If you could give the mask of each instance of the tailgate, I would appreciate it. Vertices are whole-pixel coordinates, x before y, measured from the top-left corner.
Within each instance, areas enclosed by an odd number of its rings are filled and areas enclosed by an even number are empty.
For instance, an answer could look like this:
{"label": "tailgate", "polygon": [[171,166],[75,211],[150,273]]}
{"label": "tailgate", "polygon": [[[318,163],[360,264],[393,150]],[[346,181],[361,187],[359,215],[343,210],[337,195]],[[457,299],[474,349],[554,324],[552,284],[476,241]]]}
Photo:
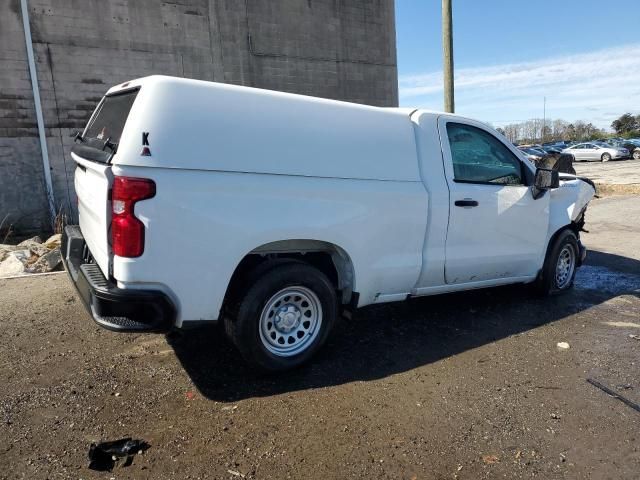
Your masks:
{"label": "tailgate", "polygon": [[109,278],[110,249],[109,244],[110,206],[109,193],[112,181],[111,167],[107,164],[98,163],[85,160],[72,153],[72,157],[78,164],[75,174],[75,188],[78,199],[78,211],[80,228],[90,251],[106,278]]}
{"label": "tailgate", "polygon": [[81,142],[72,148],[71,155],[77,166],[75,174],[75,188],[78,199],[78,211],[80,228],[91,254],[106,278],[110,277],[110,260],[111,256],[110,241],[111,204],[110,193],[113,180],[110,163],[115,154],[130,111],[140,89],[138,87],[113,94],[106,95],[97,106],[82,135],[75,138]]}

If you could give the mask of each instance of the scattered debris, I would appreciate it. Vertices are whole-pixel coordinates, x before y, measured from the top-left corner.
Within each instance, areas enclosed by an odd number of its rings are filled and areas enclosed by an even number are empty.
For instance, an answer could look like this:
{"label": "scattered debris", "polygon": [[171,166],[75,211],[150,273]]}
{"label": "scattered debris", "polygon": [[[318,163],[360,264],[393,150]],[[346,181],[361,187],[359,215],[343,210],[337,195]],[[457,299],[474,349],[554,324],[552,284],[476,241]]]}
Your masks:
{"label": "scattered debris", "polygon": [[561,350],[566,350],[570,348],[570,347],[569,343],[565,342],[560,342],[558,343],[557,344],[557,348]]}
{"label": "scattered debris", "polygon": [[60,234],[54,234],[46,240],[43,244],[49,249],[58,248],[61,246],[62,235]]}
{"label": "scattered debris", "polygon": [[603,391],[609,395],[621,401],[628,406],[640,413],[640,405],[637,404],[620,395],[597,381],[588,377],[587,382]]}
{"label": "scattered debris", "polygon": [[39,241],[39,237],[33,237],[32,239],[26,240],[18,244],[18,247],[24,248],[30,250],[33,254],[37,256],[41,256],[47,253],[49,249]]}
{"label": "scattered debris", "polygon": [[494,455],[486,455],[482,457],[483,462],[488,465],[497,463],[500,461],[498,456]]}
{"label": "scattered debris", "polygon": [[638,323],[619,321],[609,321],[605,322],[601,322],[606,325],[611,326],[626,328],[640,328],[640,324]]}
{"label": "scattered debris", "polygon": [[187,391],[185,395],[187,400],[193,400],[195,397],[195,393],[192,391]]}
{"label": "scattered debris", "polygon": [[61,241],[61,235],[57,234],[50,237],[43,243],[40,238],[36,236],[21,242],[17,245],[0,244],[0,277],[5,277],[16,276],[31,273],[46,273],[54,271],[62,270],[62,261],[60,249]]}
{"label": "scattered debris", "polygon": [[20,275],[27,271],[27,263],[31,256],[31,252],[27,249],[23,249],[19,250],[16,250],[9,252],[5,259],[0,264],[0,277]]}
{"label": "scattered debris", "polygon": [[18,250],[24,250],[24,249],[15,245],[4,244],[0,244],[0,262],[1,262],[8,256],[10,252]]}
{"label": "scattered debris", "polygon": [[41,238],[39,236],[35,236],[33,237],[25,240],[17,244],[18,247],[26,247],[31,244],[34,243],[41,244],[42,242]]}
{"label": "scattered debris", "polygon": [[130,438],[125,438],[114,441],[101,442],[97,444],[93,443],[91,444],[88,455],[90,461],[89,468],[93,470],[102,471],[110,471],[118,464],[123,467],[129,466],[133,461],[133,456],[143,452],[151,446],[143,440],[133,440]]}
{"label": "scattered debris", "polygon": [[28,269],[30,273],[44,273],[53,271],[62,265],[62,260],[60,250],[56,248],[44,254],[33,263]]}
{"label": "scattered debris", "polygon": [[229,474],[243,478],[245,478],[245,475],[237,471],[228,469],[230,470],[227,470]]}
{"label": "scattered debris", "polygon": [[630,334],[629,333],[629,338],[637,340],[640,340],[640,335]]}
{"label": "scattered debris", "polygon": [[559,414],[555,413],[551,413],[550,416],[552,419],[556,419],[557,420],[561,419],[561,416]]}

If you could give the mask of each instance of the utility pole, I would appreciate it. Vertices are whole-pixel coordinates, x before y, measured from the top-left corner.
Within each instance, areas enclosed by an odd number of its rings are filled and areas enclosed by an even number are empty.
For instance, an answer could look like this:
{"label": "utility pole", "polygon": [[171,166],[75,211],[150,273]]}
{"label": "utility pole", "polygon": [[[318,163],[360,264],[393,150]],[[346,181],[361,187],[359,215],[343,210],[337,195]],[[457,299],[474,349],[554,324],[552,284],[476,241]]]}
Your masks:
{"label": "utility pole", "polygon": [[454,92],[454,83],[453,68],[454,70],[453,53],[452,22],[452,0],[442,0],[442,32],[443,54],[444,91],[444,112],[455,113]]}
{"label": "utility pole", "polygon": [[542,140],[541,143],[544,143],[545,137],[546,117],[546,96],[544,96],[543,99],[543,121],[542,132],[541,136]]}

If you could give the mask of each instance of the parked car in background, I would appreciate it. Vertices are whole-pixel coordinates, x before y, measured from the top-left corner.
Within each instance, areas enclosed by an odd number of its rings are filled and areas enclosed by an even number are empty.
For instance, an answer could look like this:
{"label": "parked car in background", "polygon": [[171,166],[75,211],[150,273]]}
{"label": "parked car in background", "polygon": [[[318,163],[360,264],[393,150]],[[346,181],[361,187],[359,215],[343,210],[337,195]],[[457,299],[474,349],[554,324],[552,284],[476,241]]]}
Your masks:
{"label": "parked car in background", "polygon": [[610,146],[604,143],[594,142],[583,142],[565,149],[561,152],[573,155],[576,161],[600,161],[605,162],[614,159],[621,159],[629,156],[629,152],[627,149]]}
{"label": "parked car in background", "polygon": [[627,139],[619,140],[611,140],[605,143],[615,148],[620,148],[627,149],[631,158],[635,159],[640,159],[640,141],[635,141],[631,139]]}
{"label": "parked car in background", "polygon": [[629,139],[628,141],[636,147],[632,150],[629,151],[631,151],[631,155],[633,159],[640,159],[640,150],[639,152],[640,146],[640,139]]}
{"label": "parked car in background", "polygon": [[595,142],[606,143],[612,145],[614,144],[612,143],[621,142],[625,140],[626,139],[619,137],[612,137],[608,138],[603,138],[595,140]]}
{"label": "parked car in background", "polygon": [[544,147],[552,147],[557,148],[561,150],[568,147],[573,143],[576,143],[566,140],[558,140],[560,141],[546,142],[541,145]]}
{"label": "parked car in background", "polygon": [[562,153],[562,149],[552,146],[544,146],[540,148],[533,146],[522,145],[517,148],[524,154],[529,161],[538,168],[552,169],[562,173],[567,173],[575,175],[575,170],[573,167],[574,155]]}
{"label": "parked car in background", "polygon": [[564,146],[556,145],[550,145],[548,146],[543,146],[543,150],[548,154],[561,154],[563,149],[565,148]]}
{"label": "parked car in background", "polygon": [[546,152],[534,148],[526,147],[518,147],[520,151],[522,151],[529,160],[536,164],[546,155]]}

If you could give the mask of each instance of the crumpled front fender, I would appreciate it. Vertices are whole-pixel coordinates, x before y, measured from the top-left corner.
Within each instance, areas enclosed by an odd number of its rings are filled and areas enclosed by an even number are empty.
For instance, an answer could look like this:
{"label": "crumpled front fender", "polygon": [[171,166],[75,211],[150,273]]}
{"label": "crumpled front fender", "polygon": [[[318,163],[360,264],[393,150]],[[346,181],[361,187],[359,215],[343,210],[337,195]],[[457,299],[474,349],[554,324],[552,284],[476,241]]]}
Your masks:
{"label": "crumpled front fender", "polygon": [[548,240],[556,232],[560,229],[574,222],[579,222],[588,204],[595,195],[595,187],[589,182],[572,175],[564,174],[563,173],[559,188],[551,190],[549,231],[548,232]]}

